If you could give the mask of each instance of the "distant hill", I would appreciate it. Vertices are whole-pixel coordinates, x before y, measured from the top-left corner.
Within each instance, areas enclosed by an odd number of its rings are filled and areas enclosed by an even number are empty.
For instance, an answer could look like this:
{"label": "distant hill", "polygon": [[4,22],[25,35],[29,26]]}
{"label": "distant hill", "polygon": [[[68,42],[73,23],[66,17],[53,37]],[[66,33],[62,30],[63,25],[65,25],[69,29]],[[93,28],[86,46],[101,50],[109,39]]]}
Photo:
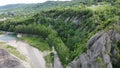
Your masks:
{"label": "distant hill", "polygon": [[3,9],[7,9],[14,8],[25,4],[8,4],[10,5],[0,6],[0,10]]}
{"label": "distant hill", "polygon": [[16,16],[21,15],[19,16],[24,15],[28,15],[40,12],[40,11],[44,10],[44,11],[57,8],[73,7],[77,6],[75,7],[82,5],[93,5],[91,4],[103,1],[112,1],[110,0],[73,0],[71,1],[48,1],[43,3],[29,4],[11,4],[3,6],[0,6],[0,14],[3,14],[0,16],[9,16],[9,14],[16,15]]}
{"label": "distant hill", "polygon": [[42,10],[46,10],[54,8],[60,6],[64,6],[68,3],[70,2],[68,1],[48,1],[44,3],[28,4],[11,4],[3,6],[0,6],[0,12],[16,12],[14,13],[18,12],[16,13],[23,12],[37,12],[39,9],[39,11]]}
{"label": "distant hill", "polygon": [[29,8],[33,9],[37,8],[42,9],[46,9],[47,7],[47,9],[52,7],[65,6],[69,5],[70,7],[70,5],[74,6],[75,5],[79,5],[80,3],[85,4],[89,3],[90,2],[94,3],[95,2],[103,2],[101,1],[106,2],[104,1],[109,2],[114,1],[116,0],[72,0],[71,2],[69,1],[47,1],[43,3],[29,4],[11,4],[3,6],[0,6],[0,10],[1,10],[5,9],[3,10],[11,9],[16,9],[14,8],[18,9],[22,7],[23,8]]}

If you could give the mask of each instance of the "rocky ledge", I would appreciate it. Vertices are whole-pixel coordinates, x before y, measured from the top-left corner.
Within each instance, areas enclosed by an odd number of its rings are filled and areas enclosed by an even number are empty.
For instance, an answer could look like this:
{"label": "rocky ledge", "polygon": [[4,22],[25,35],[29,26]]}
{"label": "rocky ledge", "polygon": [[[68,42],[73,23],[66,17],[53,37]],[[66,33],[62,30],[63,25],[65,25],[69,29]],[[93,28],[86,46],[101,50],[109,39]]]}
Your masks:
{"label": "rocky ledge", "polygon": [[104,32],[100,32],[93,36],[88,42],[86,48],[87,46],[87,48],[86,52],[82,54],[76,59],[70,63],[68,64],[67,68],[120,68],[120,62],[119,64],[120,60],[120,37],[119,33],[117,33],[114,29],[110,29],[110,30]]}
{"label": "rocky ledge", "polygon": [[9,54],[6,50],[2,49],[0,49],[0,68],[24,68],[24,67],[19,61],[19,60]]}

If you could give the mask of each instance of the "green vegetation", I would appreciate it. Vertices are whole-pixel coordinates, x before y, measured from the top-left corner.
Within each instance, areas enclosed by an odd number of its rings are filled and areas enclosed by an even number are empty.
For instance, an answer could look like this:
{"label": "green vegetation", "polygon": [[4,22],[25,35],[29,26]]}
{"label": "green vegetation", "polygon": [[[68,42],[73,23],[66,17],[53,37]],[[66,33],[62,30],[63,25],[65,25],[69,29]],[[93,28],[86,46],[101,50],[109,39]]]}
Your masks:
{"label": "green vegetation", "polygon": [[27,58],[18,51],[17,50],[17,49],[13,47],[8,45],[9,46],[4,47],[7,48],[8,51],[13,54],[20,59],[25,61],[26,59]]}
{"label": "green vegetation", "polygon": [[19,39],[23,40],[28,43],[32,46],[36,47],[37,48],[41,51],[50,50],[50,48],[47,42],[48,41],[46,41],[41,38],[37,36],[26,36],[22,37]]}
{"label": "green vegetation", "polygon": [[[85,47],[86,43],[90,37],[94,35],[96,33],[102,30],[115,29],[119,32],[120,32],[120,22],[119,24],[120,18],[120,12],[119,7],[120,2],[119,1],[107,0],[75,0],[73,3],[73,1],[66,4],[64,5],[68,5],[66,7],[64,6],[57,7],[52,9],[41,11],[37,11],[38,13],[30,15],[27,16],[29,17],[23,18],[19,17],[19,16],[12,19],[8,20],[3,23],[2,21],[0,24],[0,30],[16,32],[17,33],[22,33],[34,35],[36,36],[30,36],[21,38],[23,39],[31,45],[37,48],[42,51],[47,50],[51,50],[51,47],[54,46],[64,67],[70,62],[84,52],[86,48]],[[88,3],[88,1],[91,1],[91,4]],[[93,4],[96,6],[89,6]],[[82,5],[80,4],[81,2],[82,4]],[[73,7],[70,6],[73,5]],[[80,2],[77,1],[82,1]],[[101,4],[99,5],[96,4]],[[85,2],[82,2],[83,1]]]}
{"label": "green vegetation", "polygon": [[39,13],[39,12],[44,10],[45,11],[57,8],[61,8],[74,7],[72,8],[79,6],[83,6],[83,7],[87,5],[90,6],[93,4],[97,5],[98,4],[106,4],[111,3],[112,4],[116,1],[120,1],[118,0],[72,0],[71,2],[67,1],[64,2],[60,1],[48,1],[44,3],[32,4],[13,4],[4,6],[0,6],[0,13],[1,11],[0,16],[1,14],[0,18],[9,17],[19,17],[17,16],[23,17],[27,17],[27,16],[32,14]]}
{"label": "green vegetation", "polygon": [[44,57],[46,61],[47,65],[46,63],[47,68],[50,68],[51,64],[55,63],[53,62],[54,60],[53,53],[51,53],[49,54]]}
{"label": "green vegetation", "polygon": [[97,60],[99,64],[100,68],[106,68],[105,64],[103,63],[103,59],[101,57],[97,57]]}
{"label": "green vegetation", "polygon": [[0,35],[4,33],[0,31]]}
{"label": "green vegetation", "polygon": [[[119,42],[115,42],[117,43],[115,47],[116,48],[118,53],[115,55],[111,55],[111,57],[115,57],[118,61],[119,62],[120,62],[120,45],[119,47],[120,43],[120,40]],[[120,63],[115,62],[114,61],[113,66],[115,68],[119,68],[120,67]]]}

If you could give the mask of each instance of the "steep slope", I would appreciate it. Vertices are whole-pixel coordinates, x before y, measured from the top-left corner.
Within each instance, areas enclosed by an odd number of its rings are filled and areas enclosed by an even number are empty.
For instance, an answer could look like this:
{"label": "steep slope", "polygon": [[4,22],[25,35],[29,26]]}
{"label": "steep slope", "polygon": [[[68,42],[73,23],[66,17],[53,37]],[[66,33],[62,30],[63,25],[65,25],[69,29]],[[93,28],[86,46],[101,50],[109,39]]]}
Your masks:
{"label": "steep slope", "polygon": [[85,53],[81,54],[79,58],[75,60],[71,63],[69,64],[67,68],[118,68],[120,67],[119,64],[120,58],[119,54],[120,55],[119,51],[120,47],[119,48],[120,42],[120,37],[119,33],[117,33],[114,29],[110,29],[110,30],[102,32],[100,32],[94,35],[88,42],[86,46],[87,47],[87,51]]}

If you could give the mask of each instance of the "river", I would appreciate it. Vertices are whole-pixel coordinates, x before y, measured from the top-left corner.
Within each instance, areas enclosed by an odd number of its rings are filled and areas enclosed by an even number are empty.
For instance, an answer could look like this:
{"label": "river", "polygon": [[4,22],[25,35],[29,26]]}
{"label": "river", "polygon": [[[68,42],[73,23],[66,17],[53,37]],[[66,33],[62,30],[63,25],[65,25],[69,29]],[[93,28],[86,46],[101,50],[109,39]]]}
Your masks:
{"label": "river", "polygon": [[[44,55],[43,52],[40,51],[36,48],[35,48],[24,42],[19,40],[17,40],[17,38],[15,34],[11,34],[7,33],[7,34],[0,35],[0,41],[3,42],[7,43],[9,45],[14,47],[22,54],[26,56],[28,60],[27,59],[28,62],[27,63],[23,63],[23,65],[27,68],[46,68],[46,63],[44,59]],[[54,56],[54,68],[63,68],[59,58],[57,52],[56,52],[54,47],[52,47],[53,52]],[[51,66],[50,68],[52,68]]]}

